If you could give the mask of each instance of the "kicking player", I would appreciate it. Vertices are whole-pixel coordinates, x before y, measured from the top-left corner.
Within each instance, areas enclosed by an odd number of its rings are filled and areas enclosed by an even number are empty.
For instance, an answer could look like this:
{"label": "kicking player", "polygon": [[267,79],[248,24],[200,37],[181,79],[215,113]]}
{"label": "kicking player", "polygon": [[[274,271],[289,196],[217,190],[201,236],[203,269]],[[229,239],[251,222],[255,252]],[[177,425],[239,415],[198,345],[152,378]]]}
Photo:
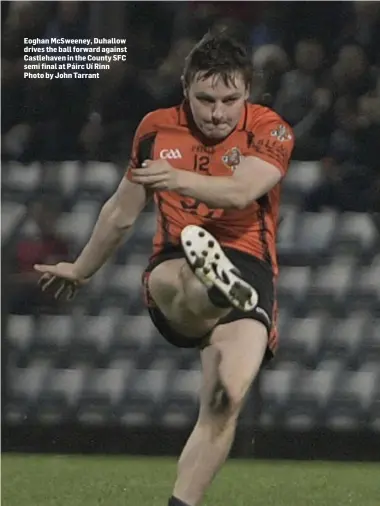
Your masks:
{"label": "kicking player", "polygon": [[157,230],[153,240],[153,253],[143,276],[143,288],[150,317],[162,335],[175,346],[200,349],[203,377],[198,420],[178,462],[178,474],[168,506],[197,506],[230,452],[238,417],[249,389],[264,359],[272,357],[277,347],[275,281],[278,272],[275,246],[281,182],[286,173],[294,142],[291,128],[273,110],[248,103],[253,70],[249,56],[237,42],[223,35],[206,35],[193,49],[186,60],[183,76],[184,103],[177,107],[153,111],[141,120],[135,135],[129,167],[115,194],[104,204],[89,242],[74,263],[61,263],[51,266],[37,264],[34,268],[42,274],[41,283],[43,289],[53,290],[56,297],[71,296],[96,273],[121,243],[152,195],[157,206]]}

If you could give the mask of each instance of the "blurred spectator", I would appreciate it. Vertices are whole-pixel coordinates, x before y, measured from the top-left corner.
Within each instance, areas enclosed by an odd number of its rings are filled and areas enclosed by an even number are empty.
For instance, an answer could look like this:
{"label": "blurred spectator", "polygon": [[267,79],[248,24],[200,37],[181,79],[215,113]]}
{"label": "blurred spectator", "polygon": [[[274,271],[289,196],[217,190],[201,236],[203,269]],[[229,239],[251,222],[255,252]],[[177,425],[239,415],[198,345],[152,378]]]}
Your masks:
{"label": "blurred spectator", "polygon": [[250,43],[254,50],[255,49],[261,46],[271,44],[281,44],[283,37],[284,26],[281,22],[281,18],[283,14],[283,9],[277,5],[268,2],[262,4],[261,9],[255,11],[257,16],[250,31]]}
{"label": "blurred spectator", "polygon": [[143,73],[143,79],[144,87],[154,100],[158,107],[171,107],[176,105],[183,100],[183,94],[181,82],[181,75],[183,70],[185,59],[193,47],[196,41],[185,38],[177,41],[173,46],[168,55],[159,67],[154,71]]}
{"label": "blurred spectator", "polygon": [[351,42],[356,43],[364,48],[369,58],[370,64],[380,64],[380,54],[379,50],[380,42],[380,2],[358,1],[352,2],[353,10],[350,20],[346,25],[339,40],[339,45]]}
{"label": "blurred spectator", "polygon": [[261,2],[250,3],[237,1],[233,2],[229,1],[221,2],[206,1],[204,2],[192,1],[187,3],[189,4],[189,10],[187,18],[187,25],[183,34],[198,40],[210,29],[217,31],[218,30],[228,28],[229,33],[249,45],[249,29],[258,19],[262,6]]}
{"label": "blurred spectator", "polygon": [[295,69],[285,73],[282,78],[281,83],[281,87],[275,103],[276,110],[291,123],[295,125],[301,121],[306,116],[313,104],[313,96],[320,83],[320,74],[324,57],[323,50],[318,41],[314,40],[302,40],[297,45],[295,53]]}
{"label": "blurred spectator", "polygon": [[376,88],[377,82],[377,71],[369,65],[368,59],[363,49],[357,44],[343,45],[338,54],[338,58],[331,71],[331,81],[330,85],[336,97],[343,96],[348,96],[352,98],[358,98],[362,95]]}
{"label": "blurred spectator", "polygon": [[306,196],[304,204],[304,210],[310,212],[319,212],[326,208],[335,209],[339,211],[367,212],[375,198],[375,182],[372,171],[365,166],[356,164],[350,160],[344,159],[337,153],[329,153],[328,157],[322,160],[322,167],[324,174],[323,182],[315,188]]}
{"label": "blurred spectator", "polygon": [[282,76],[280,88],[274,104],[274,109],[292,125],[296,138],[296,148],[298,157],[302,159],[309,158],[315,159],[321,157],[325,151],[329,132],[329,121],[327,115],[331,105],[332,96],[328,89],[324,86],[323,73],[324,54],[322,46],[317,40],[305,39],[297,43],[294,60],[296,68],[286,73]]}
{"label": "blurred spectator", "polygon": [[358,128],[356,134],[356,142],[358,147],[357,152],[357,160],[376,170],[380,175],[380,165],[378,157],[378,145],[380,137],[380,77],[378,80],[378,91],[373,91],[361,97],[358,101],[358,115],[357,120]]}
{"label": "blurred spectator", "polygon": [[380,96],[375,91],[362,97],[357,101],[351,98],[341,97],[335,105],[335,122],[337,127],[330,138],[330,154],[323,162],[324,174],[324,180],[318,187],[312,190],[305,200],[305,210],[314,212],[319,211],[324,207],[334,208],[343,211],[365,212],[378,209],[380,185],[380,164],[378,160],[378,145],[380,137]]}
{"label": "blurred spectator", "polygon": [[55,263],[61,260],[67,260],[69,252],[68,244],[56,234],[56,224],[61,211],[59,201],[52,196],[34,203],[31,207],[29,216],[23,228],[25,232],[15,239],[15,245],[10,247],[10,263],[8,281],[9,312],[16,314],[33,314],[37,315],[42,312],[51,312],[58,308],[58,304],[50,296],[46,296],[42,293],[37,284],[39,276],[33,269],[34,263]]}
{"label": "blurred spectator", "polygon": [[129,24],[128,31],[129,49],[128,54],[133,56],[134,62],[138,64],[139,69],[152,69],[156,68],[160,61],[169,50],[172,41],[173,25],[175,17],[175,10],[170,6],[170,2],[148,2],[126,2],[126,7],[128,10]]}
{"label": "blurred spectator", "polygon": [[59,140],[55,134],[56,124],[58,127],[59,119],[59,108],[60,101],[56,86],[48,79],[35,79],[30,81],[24,97],[24,113],[21,121],[5,134],[3,140],[5,153],[10,157],[25,163],[28,163],[35,160],[51,160],[58,159],[58,145]]}
{"label": "blurred spectator", "polygon": [[279,9],[282,3],[285,12],[283,16],[282,25],[285,29],[283,33],[283,45],[290,54],[292,54],[298,42],[306,38],[314,38],[318,39],[324,48],[328,57],[336,49],[340,34],[347,24],[352,19],[353,13],[353,6],[354,2],[344,2],[331,1],[327,2],[284,2],[276,3],[276,8]]}
{"label": "blurred spectator", "polygon": [[344,46],[341,51],[338,60],[332,71],[333,89],[336,99],[333,110],[334,114],[334,129],[331,135],[330,142],[332,148],[345,153],[346,158],[356,163],[363,164],[369,168],[373,169],[377,163],[377,147],[379,136],[379,96],[378,89],[379,75],[378,70],[369,67],[363,51],[357,46]]}
{"label": "blurred spectator", "polygon": [[151,70],[156,69],[163,56],[155,47],[155,44],[152,31],[148,25],[141,24],[141,26],[132,24],[128,29],[128,41],[131,40],[128,44],[128,62],[136,67],[140,71]]}
{"label": "blurred spectator", "polygon": [[253,65],[255,73],[253,79],[252,88],[250,98],[252,102],[261,104],[269,107],[273,107],[281,82],[281,77],[287,69],[289,64],[287,55],[281,47],[273,44],[268,44],[261,47],[253,52]]}

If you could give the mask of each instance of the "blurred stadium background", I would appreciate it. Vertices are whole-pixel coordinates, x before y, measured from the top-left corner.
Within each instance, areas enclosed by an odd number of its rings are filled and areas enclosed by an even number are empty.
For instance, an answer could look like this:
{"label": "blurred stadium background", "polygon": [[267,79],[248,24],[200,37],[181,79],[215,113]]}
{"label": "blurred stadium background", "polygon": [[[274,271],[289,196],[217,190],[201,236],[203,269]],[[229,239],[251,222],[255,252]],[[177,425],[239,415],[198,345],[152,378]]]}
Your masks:
{"label": "blurred stadium background", "polygon": [[[186,53],[209,28],[225,27],[249,46],[256,69],[251,100],[271,106],[293,125],[297,139],[294,157],[283,189],[282,220],[279,239],[281,273],[278,285],[281,345],[277,358],[264,369],[241,418],[233,454],[242,457],[379,460],[380,412],[380,245],[378,220],[380,179],[378,147],[380,139],[380,3],[369,2],[2,2],[2,415],[3,451],[138,453],[152,455],[178,454],[196,416],[200,366],[196,352],[173,349],[156,333],[141,302],[140,275],[146,263],[155,222],[154,209],[149,207],[115,257],[73,303],[56,304],[39,294],[32,264],[74,257],[87,240],[101,206],[119,182],[127,164],[133,133],[142,116],[152,109],[174,105],[182,100],[179,78]],[[23,37],[127,37],[128,63],[115,64],[96,81],[54,80],[23,80]]]}

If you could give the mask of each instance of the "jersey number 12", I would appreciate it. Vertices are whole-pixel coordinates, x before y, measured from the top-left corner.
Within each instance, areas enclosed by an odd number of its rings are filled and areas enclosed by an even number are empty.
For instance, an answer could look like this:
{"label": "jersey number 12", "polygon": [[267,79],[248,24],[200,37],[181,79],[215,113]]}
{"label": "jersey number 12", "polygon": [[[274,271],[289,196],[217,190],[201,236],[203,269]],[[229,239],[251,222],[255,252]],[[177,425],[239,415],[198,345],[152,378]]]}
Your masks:
{"label": "jersey number 12", "polygon": [[196,154],[194,157],[194,163],[193,170],[196,172],[207,173],[208,175],[210,159],[209,157],[204,155],[200,156]]}

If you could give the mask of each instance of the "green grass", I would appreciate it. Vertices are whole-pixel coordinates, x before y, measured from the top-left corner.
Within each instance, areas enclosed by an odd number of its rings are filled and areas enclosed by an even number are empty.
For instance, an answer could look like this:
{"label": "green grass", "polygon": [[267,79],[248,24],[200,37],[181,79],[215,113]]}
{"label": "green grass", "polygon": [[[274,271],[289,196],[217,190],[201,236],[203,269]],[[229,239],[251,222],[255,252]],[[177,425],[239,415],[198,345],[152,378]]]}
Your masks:
{"label": "green grass", "polygon": [[[10,506],[166,506],[175,475],[175,461],[171,459],[145,458],[15,455],[7,454],[2,456],[2,505]],[[380,506],[380,464],[345,464],[314,462],[282,462],[238,461],[230,460],[213,484],[204,502],[205,506]]]}

